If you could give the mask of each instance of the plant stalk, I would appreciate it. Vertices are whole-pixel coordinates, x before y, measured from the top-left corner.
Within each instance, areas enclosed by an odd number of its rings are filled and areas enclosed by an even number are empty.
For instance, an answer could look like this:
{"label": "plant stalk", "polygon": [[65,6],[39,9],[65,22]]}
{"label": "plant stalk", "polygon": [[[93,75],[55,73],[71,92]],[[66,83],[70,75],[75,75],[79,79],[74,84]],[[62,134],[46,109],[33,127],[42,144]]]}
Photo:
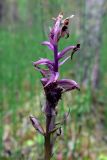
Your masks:
{"label": "plant stalk", "polygon": [[52,140],[52,136],[51,131],[54,129],[55,125],[55,115],[46,115],[46,128],[45,141],[44,145],[45,149],[45,160],[50,160],[52,156],[53,144]]}
{"label": "plant stalk", "polygon": [[54,66],[55,64],[54,68],[55,72],[58,72],[58,46],[56,45],[54,45],[54,64],[55,62]]}

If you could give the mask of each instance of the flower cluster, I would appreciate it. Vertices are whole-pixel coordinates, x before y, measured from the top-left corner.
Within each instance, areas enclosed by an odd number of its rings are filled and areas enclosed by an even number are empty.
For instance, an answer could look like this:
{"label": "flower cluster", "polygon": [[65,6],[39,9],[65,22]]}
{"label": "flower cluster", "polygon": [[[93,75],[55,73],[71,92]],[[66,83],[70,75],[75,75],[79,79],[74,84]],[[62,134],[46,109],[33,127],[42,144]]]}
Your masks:
{"label": "flower cluster", "polygon": [[[63,79],[59,79],[59,67],[65,63],[70,57],[72,58],[72,55],[80,48],[80,44],[78,44],[75,46],[69,46],[67,47],[63,50],[59,52],[58,49],[58,43],[60,39],[61,38],[63,37],[68,38],[69,36],[69,32],[68,28],[69,24],[69,20],[71,17],[72,19],[74,15],[71,16],[66,18],[67,19],[63,19],[63,13],[60,13],[57,18],[53,18],[54,22],[53,28],[51,30],[49,34],[49,41],[45,41],[41,44],[47,46],[54,54],[54,59],[53,61],[46,58],[42,58],[39,60],[35,62],[33,62],[34,67],[41,72],[42,76],[43,76],[41,80],[46,95],[47,105],[49,104],[53,109],[55,108],[63,92],[69,91],[74,89],[78,89],[79,91],[79,85],[73,80]],[[73,51],[72,52],[71,56],[66,57],[65,56],[69,51]],[[51,114],[48,107],[47,107],[48,108],[46,111],[47,114]],[[44,69],[40,67],[42,66],[40,65],[44,65],[46,66]],[[65,60],[61,61],[62,57]]]}
{"label": "flower cluster", "polygon": [[[59,40],[63,37],[68,38],[69,36],[69,32],[68,28],[69,24],[69,19],[74,17],[73,16],[73,15],[64,19],[63,18],[63,13],[60,13],[57,18],[53,18],[54,22],[53,28],[51,30],[49,34],[49,41],[45,41],[41,44],[46,46],[53,52],[54,56],[53,60],[50,60],[46,58],[42,58],[39,60],[35,62],[33,62],[34,67],[42,74],[41,82],[43,86],[45,94],[46,101],[44,109],[44,111],[46,118],[46,128],[44,129],[41,125],[36,117],[32,116],[30,116],[30,119],[34,128],[41,134],[44,136],[45,159],[46,160],[50,160],[53,154],[53,147],[56,139],[61,133],[61,127],[58,127],[56,121],[56,107],[61,97],[64,92],[70,91],[74,89],[80,89],[78,84],[73,80],[67,79],[59,79],[60,74],[59,71],[59,67],[62,65],[70,58],[72,59],[74,53],[79,49],[80,49],[80,44],[78,44],[75,46],[69,46],[62,50],[63,51],[58,51],[58,44]],[[66,58],[66,54],[70,51],[71,52],[71,56],[67,56]],[[60,134],[57,134],[58,129]],[[44,68],[40,66],[45,66]],[[63,61],[62,59],[63,57]]]}

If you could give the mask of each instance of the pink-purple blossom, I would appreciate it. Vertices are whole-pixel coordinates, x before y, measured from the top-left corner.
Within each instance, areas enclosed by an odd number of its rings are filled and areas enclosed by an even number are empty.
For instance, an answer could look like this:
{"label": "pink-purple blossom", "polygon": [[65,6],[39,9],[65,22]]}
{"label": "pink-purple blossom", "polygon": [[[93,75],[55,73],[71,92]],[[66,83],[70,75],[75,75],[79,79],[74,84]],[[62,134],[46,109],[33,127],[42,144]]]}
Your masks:
{"label": "pink-purple blossom", "polygon": [[[74,17],[73,16],[73,15],[64,19],[63,18],[63,13],[60,13],[57,18],[53,18],[54,22],[52,29],[50,31],[49,36],[49,40],[47,41],[42,42],[42,45],[47,46],[53,53],[53,60],[51,60],[47,58],[42,58],[34,62],[33,63],[34,66],[36,70],[38,70],[41,74],[42,75],[41,82],[42,83],[45,95],[44,113],[46,117],[46,128],[44,129],[41,125],[36,117],[30,115],[30,119],[34,128],[42,135],[44,136],[45,159],[46,160],[50,160],[53,154],[53,146],[58,134],[55,135],[55,134],[59,128],[60,133],[61,135],[61,127],[57,127],[56,118],[57,114],[56,107],[58,103],[61,98],[63,93],[70,91],[75,89],[80,90],[78,83],[73,80],[69,79],[60,79],[60,76],[59,67],[64,64],[67,60],[71,58],[71,61],[75,52],[80,49],[80,44],[72,45],[74,46],[71,45],[67,47],[61,51],[58,50],[58,44],[61,38],[65,37],[66,38],[70,37],[69,36],[69,19]],[[68,55],[70,51],[71,55]]]}
{"label": "pink-purple blossom", "polygon": [[[49,49],[53,51],[53,61],[46,58],[42,58],[39,60],[35,62],[33,62],[34,68],[40,71],[43,77],[41,80],[42,83],[44,88],[47,87],[52,84],[57,84],[58,88],[59,86],[65,91],[69,91],[75,89],[79,89],[79,86],[75,81],[71,80],[66,80],[68,79],[61,80],[59,79],[60,75],[59,71],[59,67],[65,63],[71,56],[69,54],[66,58],[66,54],[70,51],[73,55],[80,47],[80,45],[78,44],[74,46],[75,45],[71,46],[73,45],[67,47],[61,51],[58,51],[58,43],[61,37],[62,27],[64,28],[64,24],[63,15],[64,14],[60,13],[57,18],[54,18],[54,23],[53,27],[50,32],[49,35],[49,41],[46,41],[42,42],[42,45],[44,45],[48,47]],[[67,33],[63,33],[68,35],[68,22],[66,27],[67,29]],[[41,68],[41,64],[42,65],[46,66],[45,69]],[[64,20],[68,20],[70,18],[68,17]],[[63,58],[63,61],[60,60]],[[71,17],[73,17],[72,15]],[[46,68],[47,66],[47,70]]]}

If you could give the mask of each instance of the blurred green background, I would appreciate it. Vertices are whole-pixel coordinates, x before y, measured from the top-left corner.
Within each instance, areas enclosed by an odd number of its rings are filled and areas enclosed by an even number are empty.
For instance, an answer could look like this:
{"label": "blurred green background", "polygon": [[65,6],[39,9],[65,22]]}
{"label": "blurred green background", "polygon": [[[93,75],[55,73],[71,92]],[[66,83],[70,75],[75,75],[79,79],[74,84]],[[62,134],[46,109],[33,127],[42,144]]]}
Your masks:
{"label": "blurred green background", "polygon": [[51,59],[53,56],[48,49],[41,45],[41,42],[48,39],[49,27],[52,27],[52,17],[56,17],[60,11],[64,11],[64,17],[74,14],[75,16],[72,20],[69,28],[70,36],[66,41],[63,37],[59,44],[59,50],[60,50],[69,45],[75,45],[80,42],[81,46],[81,50],[75,54],[72,61],[70,59],[60,70],[61,77],[73,79],[80,84],[81,88],[80,92],[75,91],[65,94],[58,106],[58,121],[64,118],[66,113],[70,110],[70,113],[66,121],[62,127],[62,134],[56,142],[54,150],[54,155],[52,159],[61,160],[107,160],[107,83],[107,73],[106,69],[107,65],[107,55],[106,51],[107,41],[107,11],[107,1],[105,0],[58,0],[0,0],[0,160],[25,160],[31,160],[35,159],[39,160],[43,160],[43,139],[33,128],[29,120],[29,115],[32,114],[40,119],[42,125],[45,126],[45,118],[42,112],[42,106],[44,102],[44,99],[42,87],[40,83],[40,74],[32,67],[32,62],[42,57],[47,57]]}

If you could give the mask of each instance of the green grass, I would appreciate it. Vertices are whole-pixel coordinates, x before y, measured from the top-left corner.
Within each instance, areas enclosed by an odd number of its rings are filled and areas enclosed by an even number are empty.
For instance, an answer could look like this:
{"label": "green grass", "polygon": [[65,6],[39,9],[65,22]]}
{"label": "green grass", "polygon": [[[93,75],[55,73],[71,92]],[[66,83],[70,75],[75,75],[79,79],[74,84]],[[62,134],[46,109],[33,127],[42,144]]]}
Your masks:
{"label": "green grass", "polygon": [[[35,72],[35,71],[32,65],[32,61],[34,61],[39,58],[42,52],[43,52],[41,48],[40,43],[42,39],[42,34],[38,32],[35,31],[34,28],[28,28],[20,27],[20,26],[15,30],[11,28],[5,29],[1,28],[0,31],[0,89],[0,114],[1,122],[3,122],[2,117],[7,113],[12,111],[14,114],[14,112],[17,108],[22,106],[22,104],[29,100],[36,92],[36,86],[37,80],[40,76],[38,72]],[[1,127],[0,132],[2,132],[2,128]],[[0,134],[1,138],[2,134]]]}
{"label": "green grass", "polygon": [[8,99],[9,102],[15,98],[11,96],[15,96],[15,90],[17,90],[21,93],[23,89],[22,87],[23,83],[24,80],[28,81],[29,84],[27,85],[32,85],[32,80],[33,82],[35,78],[35,74],[32,65],[32,61],[34,61],[34,59],[38,58],[41,52],[41,49],[36,47],[37,43],[39,47],[40,34],[38,39],[36,36],[34,36],[38,34],[34,32],[30,33],[29,30],[27,30],[23,28],[24,29],[19,29],[15,31],[1,30],[0,35],[0,42],[1,40],[0,47],[1,53],[0,58],[1,78],[0,78],[2,90],[2,100],[3,98],[3,97]]}

